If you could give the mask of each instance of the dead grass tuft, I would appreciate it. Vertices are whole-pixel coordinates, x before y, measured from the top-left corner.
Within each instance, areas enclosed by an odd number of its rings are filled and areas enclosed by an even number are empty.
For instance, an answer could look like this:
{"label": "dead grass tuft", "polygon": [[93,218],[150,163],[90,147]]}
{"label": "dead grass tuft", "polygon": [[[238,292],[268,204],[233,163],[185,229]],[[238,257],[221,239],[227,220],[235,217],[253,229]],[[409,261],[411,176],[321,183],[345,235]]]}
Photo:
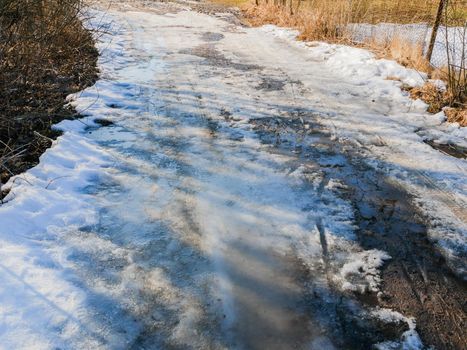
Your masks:
{"label": "dead grass tuft", "polygon": [[437,113],[443,110],[449,122],[454,122],[459,123],[462,127],[467,127],[467,108],[463,105],[459,105],[455,107],[450,107],[452,104],[452,96],[450,91],[448,90],[441,89],[433,83],[428,82],[421,87],[408,87],[404,88],[409,92],[412,99],[420,99],[429,105],[428,112],[433,113]]}
{"label": "dead grass tuft", "polygon": [[448,95],[446,91],[442,91],[435,85],[431,83],[427,83],[421,87],[417,87],[408,89],[412,99],[420,99],[429,105],[428,112],[433,113],[437,113],[441,111],[444,107],[448,105]]}
{"label": "dead grass tuft", "polygon": [[419,71],[429,72],[432,69],[428,61],[423,54],[423,45],[420,43],[415,43],[408,41],[408,40],[398,36],[392,38],[387,45],[383,46],[387,52],[386,56],[395,60],[404,66],[408,67],[413,68]]}
{"label": "dead grass tuft", "polygon": [[448,121],[454,123],[459,123],[462,127],[467,127],[467,110],[466,108],[462,109],[450,108],[446,108],[444,111]]}
{"label": "dead grass tuft", "polygon": [[274,24],[279,26],[295,28],[300,31],[299,39],[308,41],[321,40],[336,42],[347,42],[349,40],[344,29],[348,19],[346,17],[342,2],[335,3],[334,6],[329,5],[325,8],[317,8],[313,11],[306,11],[277,4],[273,2],[262,2],[257,6],[251,3],[243,6],[242,9],[246,19],[251,25],[256,26],[267,24]]}

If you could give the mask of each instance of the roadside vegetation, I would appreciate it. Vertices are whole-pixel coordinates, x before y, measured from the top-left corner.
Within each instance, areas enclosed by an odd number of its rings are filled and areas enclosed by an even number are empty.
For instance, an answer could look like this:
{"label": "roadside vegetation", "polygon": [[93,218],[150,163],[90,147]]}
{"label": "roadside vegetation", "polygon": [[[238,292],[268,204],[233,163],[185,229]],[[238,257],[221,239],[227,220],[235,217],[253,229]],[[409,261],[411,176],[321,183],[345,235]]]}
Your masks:
{"label": "roadside vegetation", "polygon": [[[429,104],[429,112],[436,113],[445,109],[448,120],[467,127],[467,75],[466,64],[467,56],[465,44],[467,36],[467,2],[463,0],[445,0],[440,23],[442,30],[447,26],[457,28],[456,40],[451,37],[444,38],[449,42],[444,53],[449,59],[441,65],[433,65],[434,57],[431,61],[426,57],[427,35],[437,16],[440,0],[429,0],[425,1],[415,0],[331,0],[214,0],[229,5],[235,4],[241,8],[247,21],[254,26],[270,24],[298,29],[300,33],[299,39],[307,41],[325,41],[335,43],[360,46],[376,53],[378,57],[394,59],[404,66],[427,73],[430,78],[446,81],[447,90],[440,90],[437,85],[427,81],[427,85],[421,88],[405,87],[414,98],[420,98]],[[395,31],[387,36],[382,36],[381,32],[369,32],[363,39],[355,37],[355,29],[359,24],[369,25],[382,23],[409,24],[426,24],[427,31],[418,37],[409,31]],[[453,62],[453,52],[462,56],[461,63]]]}
{"label": "roadside vegetation", "polygon": [[75,111],[66,105],[65,97],[69,94],[79,91],[93,83],[97,76],[96,66],[97,62],[97,54],[91,33],[84,28],[82,20],[82,0],[0,0],[0,180],[3,184],[11,175],[20,173],[37,163],[39,157],[57,135],[50,127],[62,119],[75,117]]}

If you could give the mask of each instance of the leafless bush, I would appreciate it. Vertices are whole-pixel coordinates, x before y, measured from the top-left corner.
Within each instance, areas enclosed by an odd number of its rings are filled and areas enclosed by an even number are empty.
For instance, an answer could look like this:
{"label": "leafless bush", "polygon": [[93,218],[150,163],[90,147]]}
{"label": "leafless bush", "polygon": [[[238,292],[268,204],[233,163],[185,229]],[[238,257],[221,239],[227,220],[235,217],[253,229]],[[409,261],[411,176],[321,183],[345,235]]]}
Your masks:
{"label": "leafless bush", "polygon": [[[446,46],[447,67],[445,79],[448,83],[449,101],[450,106],[467,109],[467,23],[467,18],[459,18],[458,26],[449,32],[447,25],[444,31]],[[451,1],[446,7],[444,13],[444,22],[447,23],[462,10],[457,2]],[[464,6],[463,11],[467,11]]]}
{"label": "leafless bush", "polygon": [[74,113],[63,106],[66,95],[79,90],[91,83],[96,75],[95,66],[97,55],[91,35],[84,27],[80,17],[82,9],[82,0],[0,0],[0,154],[4,154],[3,149],[23,149],[24,145],[28,145],[27,149],[14,159],[15,165],[12,165],[13,159],[6,163],[0,159],[0,181],[11,175],[5,173],[6,166],[11,167],[13,172],[24,170],[30,162],[34,162],[47,144],[43,138],[37,137],[35,131],[49,136],[53,135],[50,125]]}
{"label": "leafless bush", "polygon": [[[12,73],[20,82],[40,78],[56,69],[59,61],[63,56],[76,49],[74,43],[81,42],[88,34],[83,29],[79,17],[81,6],[81,0],[0,0],[0,26],[2,34],[0,38],[0,55],[3,75]],[[42,66],[44,62],[53,64],[46,69],[42,69],[38,72],[33,70],[38,66]]]}

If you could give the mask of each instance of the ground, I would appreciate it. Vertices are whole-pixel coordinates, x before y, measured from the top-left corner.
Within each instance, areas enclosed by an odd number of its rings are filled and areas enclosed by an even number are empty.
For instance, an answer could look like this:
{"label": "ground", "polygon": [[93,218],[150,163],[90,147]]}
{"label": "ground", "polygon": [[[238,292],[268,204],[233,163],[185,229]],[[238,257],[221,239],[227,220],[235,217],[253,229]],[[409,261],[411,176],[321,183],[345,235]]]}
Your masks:
{"label": "ground", "polygon": [[121,1],[109,7],[93,9],[91,25],[99,26],[100,78],[94,86],[70,98],[70,102],[86,118],[62,122],[56,127],[64,131],[34,169],[9,180],[10,192],[0,210],[1,228],[0,345],[6,348],[167,349],[363,349],[419,349],[433,345],[440,349],[465,348],[465,300],[466,162],[432,148],[426,141],[464,143],[464,130],[426,114],[424,104],[410,100],[393,77],[416,84],[420,76],[389,61],[377,60],[365,50],[318,43],[308,45],[294,41],[293,33],[273,27],[247,28],[230,12],[202,4]]}

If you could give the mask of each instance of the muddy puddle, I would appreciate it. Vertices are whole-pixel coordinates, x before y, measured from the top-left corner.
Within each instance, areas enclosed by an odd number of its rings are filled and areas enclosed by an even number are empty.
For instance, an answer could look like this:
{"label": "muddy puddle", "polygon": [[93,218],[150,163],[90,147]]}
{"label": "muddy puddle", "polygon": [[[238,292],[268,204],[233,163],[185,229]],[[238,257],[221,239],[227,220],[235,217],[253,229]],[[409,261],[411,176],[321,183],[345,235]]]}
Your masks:
{"label": "muddy puddle", "polygon": [[467,149],[459,146],[460,145],[448,144],[440,144],[435,142],[431,140],[424,140],[425,143],[429,145],[433,148],[447,155],[455,157],[461,159],[466,159],[467,157]]}

